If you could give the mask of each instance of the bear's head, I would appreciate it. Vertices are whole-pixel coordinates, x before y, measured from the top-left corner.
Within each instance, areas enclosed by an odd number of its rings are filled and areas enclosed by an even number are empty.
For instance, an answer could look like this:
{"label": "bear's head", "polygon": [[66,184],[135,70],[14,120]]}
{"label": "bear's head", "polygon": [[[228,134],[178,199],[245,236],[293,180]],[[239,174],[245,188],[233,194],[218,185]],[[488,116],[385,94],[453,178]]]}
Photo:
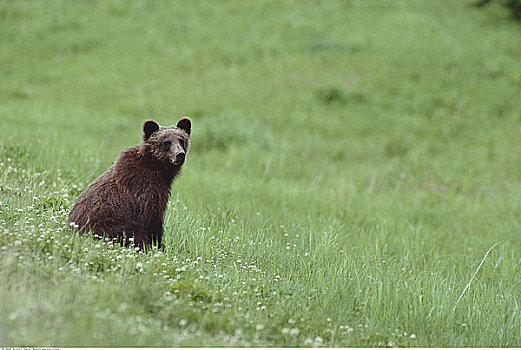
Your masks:
{"label": "bear's head", "polygon": [[175,126],[167,127],[161,127],[154,121],[150,120],[145,122],[143,127],[144,135],[144,142],[150,149],[155,158],[163,162],[168,162],[176,166],[180,166],[184,163],[189,144],[191,128],[191,122],[189,118],[181,118]]}

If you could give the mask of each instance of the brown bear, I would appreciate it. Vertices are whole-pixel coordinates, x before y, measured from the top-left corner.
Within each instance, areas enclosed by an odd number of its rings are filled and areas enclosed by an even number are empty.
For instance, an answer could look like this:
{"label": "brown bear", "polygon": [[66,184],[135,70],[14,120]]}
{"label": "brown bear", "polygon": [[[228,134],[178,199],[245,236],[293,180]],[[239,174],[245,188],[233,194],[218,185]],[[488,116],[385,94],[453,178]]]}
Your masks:
{"label": "brown bear", "polygon": [[183,118],[173,127],[161,127],[155,122],[150,120],[145,122],[143,127],[144,135],[142,144],[124,150],[110,168],[98,178],[80,195],[69,214],[68,220],[70,228],[77,228],[81,234],[90,231],[99,236],[107,237],[127,245],[132,241],[140,248],[150,248],[154,242],[160,249],[163,232],[163,220],[173,180],[180,172],[188,151],[191,129],[191,121],[187,118]]}

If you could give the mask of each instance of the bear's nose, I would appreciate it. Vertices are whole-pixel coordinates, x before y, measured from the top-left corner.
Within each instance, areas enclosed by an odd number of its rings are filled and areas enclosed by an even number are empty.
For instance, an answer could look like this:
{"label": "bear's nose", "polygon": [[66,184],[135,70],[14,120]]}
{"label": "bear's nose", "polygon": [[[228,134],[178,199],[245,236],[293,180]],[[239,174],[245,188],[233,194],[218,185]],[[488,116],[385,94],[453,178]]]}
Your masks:
{"label": "bear's nose", "polygon": [[185,158],[185,152],[180,151],[176,153],[176,162],[184,162]]}

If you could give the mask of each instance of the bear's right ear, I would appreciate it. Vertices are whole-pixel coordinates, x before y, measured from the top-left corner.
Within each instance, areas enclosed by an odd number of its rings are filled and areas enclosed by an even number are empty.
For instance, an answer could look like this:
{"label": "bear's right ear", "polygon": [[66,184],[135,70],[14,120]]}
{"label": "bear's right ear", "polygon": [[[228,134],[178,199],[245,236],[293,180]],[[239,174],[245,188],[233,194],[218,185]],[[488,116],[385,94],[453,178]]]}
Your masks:
{"label": "bear's right ear", "polygon": [[153,133],[159,130],[160,127],[159,126],[156,122],[152,120],[149,120],[145,122],[143,127],[144,135],[144,140],[146,141],[152,134]]}
{"label": "bear's right ear", "polygon": [[180,119],[176,125],[176,127],[181,129],[185,131],[189,136],[191,132],[191,121],[190,119],[185,117],[185,118]]}

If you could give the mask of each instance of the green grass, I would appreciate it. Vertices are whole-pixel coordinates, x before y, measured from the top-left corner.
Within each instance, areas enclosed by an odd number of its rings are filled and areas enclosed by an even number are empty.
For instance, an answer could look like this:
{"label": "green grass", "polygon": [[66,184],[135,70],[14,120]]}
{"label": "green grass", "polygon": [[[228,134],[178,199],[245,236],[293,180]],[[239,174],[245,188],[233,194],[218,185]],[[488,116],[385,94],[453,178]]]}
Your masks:
{"label": "green grass", "polygon": [[[519,239],[521,228],[521,28],[498,3],[476,10],[470,1],[164,1],[105,1],[0,1],[0,346],[316,346],[515,347],[520,345],[521,313],[519,302],[521,286]],[[66,230],[67,213],[80,193],[115,160],[121,150],[140,143],[143,120],[153,119],[164,125],[173,125],[180,116],[189,116],[194,124],[191,149],[181,178],[175,181],[165,221],[165,250],[143,254],[90,237],[79,237]],[[457,300],[490,247],[497,242],[458,304]]]}

